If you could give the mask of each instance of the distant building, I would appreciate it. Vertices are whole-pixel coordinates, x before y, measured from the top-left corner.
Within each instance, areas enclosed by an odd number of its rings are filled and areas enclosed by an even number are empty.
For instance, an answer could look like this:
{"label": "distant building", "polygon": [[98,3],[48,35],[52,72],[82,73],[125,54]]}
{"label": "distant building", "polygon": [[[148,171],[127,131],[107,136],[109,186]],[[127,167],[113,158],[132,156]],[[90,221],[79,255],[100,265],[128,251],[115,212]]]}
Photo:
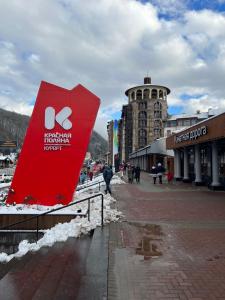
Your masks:
{"label": "distant building", "polygon": [[0,140],[0,152],[4,154],[4,155],[8,155],[13,152],[16,152],[17,150],[17,141],[15,140]]}
{"label": "distant building", "polygon": [[171,135],[172,134],[185,129],[200,122],[213,116],[214,114],[213,110],[209,109],[208,112],[202,112],[198,111],[194,114],[185,114],[175,115],[169,116],[165,122],[164,123],[164,136],[167,137]]}
{"label": "distant building", "polygon": [[163,124],[167,118],[167,96],[170,92],[169,88],[164,86],[151,84],[151,77],[145,77],[143,85],[136,86],[128,89],[125,93],[128,97],[128,104],[123,106],[122,113],[122,129],[123,137],[122,135],[123,145],[121,151],[121,156],[122,160],[128,161],[130,153],[147,146],[157,139],[163,136],[164,133],[163,128]]}
{"label": "distant building", "polygon": [[113,131],[114,121],[112,120],[113,121],[109,121],[107,125],[108,141],[108,149],[107,153],[106,162],[110,165],[114,164],[113,163]]}

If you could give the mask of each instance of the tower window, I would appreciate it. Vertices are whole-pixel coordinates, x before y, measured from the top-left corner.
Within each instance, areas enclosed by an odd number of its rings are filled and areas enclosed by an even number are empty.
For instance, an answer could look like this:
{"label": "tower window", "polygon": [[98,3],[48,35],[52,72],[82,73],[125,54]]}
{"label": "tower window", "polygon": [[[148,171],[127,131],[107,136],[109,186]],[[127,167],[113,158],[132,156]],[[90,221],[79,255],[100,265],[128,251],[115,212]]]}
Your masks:
{"label": "tower window", "polygon": [[140,113],[139,111],[139,119],[147,119],[147,113],[145,111],[141,111]]}
{"label": "tower window", "polygon": [[142,100],[142,91],[141,90],[137,90],[136,97],[137,100]]}
{"label": "tower window", "polygon": [[140,102],[138,106],[139,110],[143,110],[147,109],[147,103],[145,100],[144,102]]}
{"label": "tower window", "polygon": [[162,104],[161,103],[157,101],[154,105],[154,118],[162,118]]}
{"label": "tower window", "polygon": [[144,92],[144,99],[149,99],[150,94],[150,90],[149,89],[145,89]]}
{"label": "tower window", "polygon": [[146,146],[147,144],[147,131],[144,129],[140,129],[138,133],[138,135],[139,147],[142,148]]}
{"label": "tower window", "polygon": [[154,89],[152,91],[152,99],[157,99],[157,91],[158,90]]}
{"label": "tower window", "polygon": [[159,90],[159,99],[163,99],[163,91],[161,90]]}
{"label": "tower window", "polygon": [[139,119],[138,122],[139,128],[143,128],[147,127],[147,120],[145,119]]}

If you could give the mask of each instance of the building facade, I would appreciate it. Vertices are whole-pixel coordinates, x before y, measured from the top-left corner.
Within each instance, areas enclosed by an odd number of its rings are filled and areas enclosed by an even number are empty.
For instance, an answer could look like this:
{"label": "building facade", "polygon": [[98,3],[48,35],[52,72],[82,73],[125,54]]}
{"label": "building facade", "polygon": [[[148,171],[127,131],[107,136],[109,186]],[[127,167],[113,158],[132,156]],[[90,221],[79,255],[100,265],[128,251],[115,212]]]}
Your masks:
{"label": "building facade", "polygon": [[108,151],[106,155],[106,162],[110,165],[114,164],[113,163],[113,133],[114,121],[112,120],[113,121],[109,121],[107,125],[108,141]]}
{"label": "building facade", "polygon": [[199,123],[168,137],[166,141],[166,145],[167,149],[174,149],[174,177],[178,180],[182,180],[185,182],[193,181],[197,185],[207,185],[213,189],[225,189],[225,117],[225,113],[222,113]]}
{"label": "building facade", "polygon": [[161,137],[163,137],[164,133],[163,128],[163,124],[167,118],[167,96],[170,92],[169,88],[159,85],[155,85],[151,84],[151,78],[147,76],[144,80],[144,84],[130,88],[124,93],[128,98],[128,104],[123,107],[122,114],[123,134],[124,146],[122,158],[126,161],[128,160],[131,153],[136,151],[150,144],[155,140]]}
{"label": "building facade", "polygon": [[154,141],[149,145],[130,154],[129,159],[130,162],[135,166],[139,165],[141,169],[147,172],[151,172],[152,165],[153,166],[157,166],[158,163],[161,163],[169,172],[173,172],[173,163],[174,159],[173,156],[174,154],[172,150],[167,150],[166,147],[166,138],[163,137],[158,139]]}
{"label": "building facade", "polygon": [[185,129],[202,121],[214,115],[214,113],[212,109],[209,109],[208,112],[203,112],[197,111],[196,114],[184,114],[168,116],[168,117],[164,124],[164,136],[167,137],[177,132]]}

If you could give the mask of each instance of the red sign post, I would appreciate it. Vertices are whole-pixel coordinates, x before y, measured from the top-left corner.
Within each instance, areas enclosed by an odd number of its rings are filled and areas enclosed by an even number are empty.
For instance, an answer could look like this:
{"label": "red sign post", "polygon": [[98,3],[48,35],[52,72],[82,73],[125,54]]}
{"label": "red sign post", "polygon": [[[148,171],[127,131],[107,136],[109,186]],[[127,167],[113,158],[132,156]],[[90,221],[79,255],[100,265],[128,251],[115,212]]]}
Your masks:
{"label": "red sign post", "polygon": [[80,172],[85,156],[94,124],[100,103],[100,99],[93,94],[81,85],[76,86],[73,90],[69,90],[42,81],[38,94],[36,102],[24,142],[7,200],[10,205],[12,202],[20,203],[50,205],[61,204],[68,204],[71,200],[79,178]]}

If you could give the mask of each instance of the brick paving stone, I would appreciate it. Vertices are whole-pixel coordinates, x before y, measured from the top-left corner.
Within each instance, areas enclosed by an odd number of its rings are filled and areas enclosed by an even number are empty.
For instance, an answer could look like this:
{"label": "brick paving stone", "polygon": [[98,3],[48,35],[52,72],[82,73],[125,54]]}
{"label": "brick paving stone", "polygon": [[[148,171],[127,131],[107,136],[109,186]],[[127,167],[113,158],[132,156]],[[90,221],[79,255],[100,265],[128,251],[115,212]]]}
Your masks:
{"label": "brick paving stone", "polygon": [[[140,185],[120,185],[115,187],[113,192],[117,201],[117,206],[125,216],[123,222],[110,224],[109,257],[109,273],[108,300],[141,300],[148,299],[152,300],[163,299],[188,299],[196,300],[225,299],[225,245],[224,241],[225,231],[225,192],[213,192],[204,187],[195,187],[190,184],[166,184],[153,186],[151,179],[148,174],[142,173]],[[157,253],[156,258],[152,258],[149,253]],[[161,233],[157,232],[156,228],[161,228]]]}

